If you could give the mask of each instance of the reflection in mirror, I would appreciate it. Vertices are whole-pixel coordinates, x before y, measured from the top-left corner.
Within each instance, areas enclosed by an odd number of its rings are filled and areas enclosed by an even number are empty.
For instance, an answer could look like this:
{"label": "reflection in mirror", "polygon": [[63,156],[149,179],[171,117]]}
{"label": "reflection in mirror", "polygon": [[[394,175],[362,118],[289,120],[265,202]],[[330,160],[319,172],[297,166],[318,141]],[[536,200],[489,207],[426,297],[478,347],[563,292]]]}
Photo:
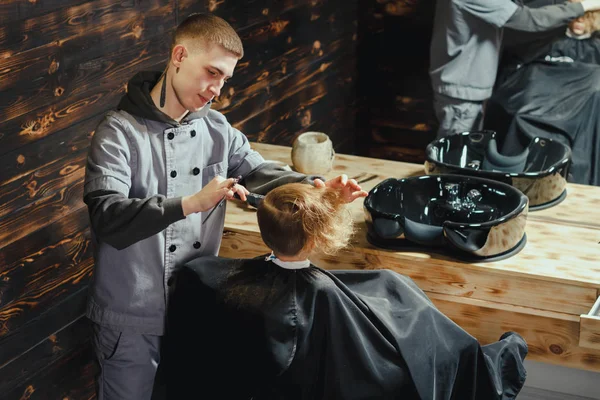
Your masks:
{"label": "reflection in mirror", "polygon": [[[568,28],[561,27],[545,33],[525,33],[505,29],[502,55],[497,79],[493,94],[487,103],[484,128],[498,132],[499,152],[508,156],[517,154],[536,137],[553,139],[570,147],[572,151],[572,162],[567,180],[573,183],[600,185],[600,112],[600,43],[600,12],[590,12],[571,23]],[[524,2],[532,7],[545,2],[537,0]]]}

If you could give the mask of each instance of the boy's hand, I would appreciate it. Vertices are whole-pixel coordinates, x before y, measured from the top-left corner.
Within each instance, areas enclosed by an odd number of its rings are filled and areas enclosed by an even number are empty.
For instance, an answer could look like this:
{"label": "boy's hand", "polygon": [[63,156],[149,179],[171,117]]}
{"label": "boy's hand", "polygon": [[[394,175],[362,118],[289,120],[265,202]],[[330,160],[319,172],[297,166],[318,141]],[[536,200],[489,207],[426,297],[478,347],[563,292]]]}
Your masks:
{"label": "boy's hand", "polygon": [[315,187],[328,187],[336,189],[340,191],[342,195],[345,202],[350,203],[358,198],[365,197],[369,194],[361,188],[358,184],[355,179],[348,179],[348,176],[346,174],[342,174],[342,175],[324,182],[318,178],[314,180]]}

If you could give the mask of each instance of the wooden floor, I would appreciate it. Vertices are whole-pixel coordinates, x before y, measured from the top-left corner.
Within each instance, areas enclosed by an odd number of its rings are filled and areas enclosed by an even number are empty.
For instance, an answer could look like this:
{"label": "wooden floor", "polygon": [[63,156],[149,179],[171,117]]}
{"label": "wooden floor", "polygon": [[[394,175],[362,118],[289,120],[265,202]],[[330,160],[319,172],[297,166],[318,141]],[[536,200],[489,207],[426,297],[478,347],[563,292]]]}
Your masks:
{"label": "wooden floor", "polygon": [[[564,393],[554,392],[536,388],[531,388],[525,387],[517,397],[517,400],[595,400],[588,397],[584,397],[565,394]],[[159,391],[154,393],[151,400],[166,400],[165,392]]]}
{"label": "wooden floor", "polygon": [[562,393],[549,391],[536,388],[525,387],[517,397],[517,400],[595,400],[591,398],[571,395]]}
{"label": "wooden floor", "polygon": [[[554,392],[536,388],[531,388],[525,387],[517,397],[517,400],[595,400],[588,397],[584,397],[565,394],[564,393]],[[152,400],[166,400],[164,392],[158,391],[153,395]]]}

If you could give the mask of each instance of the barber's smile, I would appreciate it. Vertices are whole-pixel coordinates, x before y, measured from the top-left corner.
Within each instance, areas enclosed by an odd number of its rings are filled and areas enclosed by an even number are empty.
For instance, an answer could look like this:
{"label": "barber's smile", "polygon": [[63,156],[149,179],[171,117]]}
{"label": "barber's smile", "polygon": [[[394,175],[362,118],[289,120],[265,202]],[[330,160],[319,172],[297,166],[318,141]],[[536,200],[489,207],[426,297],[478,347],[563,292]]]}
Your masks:
{"label": "barber's smile", "polygon": [[200,98],[200,99],[202,103],[203,104],[207,104],[210,100],[200,95],[197,96]]}

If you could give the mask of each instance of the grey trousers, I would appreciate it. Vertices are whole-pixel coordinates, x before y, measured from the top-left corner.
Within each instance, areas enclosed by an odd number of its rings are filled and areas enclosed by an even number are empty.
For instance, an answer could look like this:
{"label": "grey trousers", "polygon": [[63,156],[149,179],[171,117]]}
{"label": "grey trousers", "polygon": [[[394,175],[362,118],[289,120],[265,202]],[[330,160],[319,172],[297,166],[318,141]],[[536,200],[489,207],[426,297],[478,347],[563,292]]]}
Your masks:
{"label": "grey trousers", "polygon": [[439,127],[437,135],[438,139],[452,134],[470,131],[476,131],[482,129],[484,113],[483,111],[484,103],[480,102],[470,101],[452,98],[438,93],[434,93],[434,109],[439,123]]}
{"label": "grey trousers", "polygon": [[155,378],[160,359],[161,336],[146,335],[117,331],[92,323],[93,335],[93,344],[100,370],[97,382],[97,400],[148,400],[152,399]]}

